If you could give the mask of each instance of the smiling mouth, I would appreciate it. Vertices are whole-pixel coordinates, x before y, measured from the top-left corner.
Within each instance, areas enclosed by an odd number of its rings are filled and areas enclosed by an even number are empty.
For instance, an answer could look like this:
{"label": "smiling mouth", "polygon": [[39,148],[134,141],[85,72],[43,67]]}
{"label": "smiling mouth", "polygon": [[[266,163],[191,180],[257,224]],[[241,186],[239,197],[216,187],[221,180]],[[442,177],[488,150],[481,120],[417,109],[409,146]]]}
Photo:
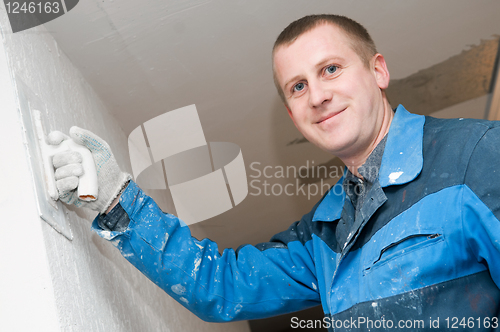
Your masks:
{"label": "smiling mouth", "polygon": [[338,112],[334,112],[329,114],[325,116],[320,118],[320,120],[315,124],[320,124],[328,120],[345,111],[345,109],[342,110]]}

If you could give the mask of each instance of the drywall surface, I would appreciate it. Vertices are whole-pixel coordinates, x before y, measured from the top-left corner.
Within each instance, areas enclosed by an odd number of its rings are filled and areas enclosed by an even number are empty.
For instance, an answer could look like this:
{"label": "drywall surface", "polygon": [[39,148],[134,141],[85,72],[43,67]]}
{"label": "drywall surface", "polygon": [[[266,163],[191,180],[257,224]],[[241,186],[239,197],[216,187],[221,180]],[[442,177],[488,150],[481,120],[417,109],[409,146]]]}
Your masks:
{"label": "drywall surface", "polygon": [[[2,187],[10,189],[0,191],[0,209],[3,227],[0,237],[2,271],[0,278],[0,331],[153,331],[249,331],[248,322],[224,324],[205,323],[174,301],[127,262],[112,245],[91,232],[90,223],[96,213],[69,207],[66,212],[73,234],[73,241],[66,239],[38,217],[22,136],[21,123],[12,84],[22,85],[43,101],[45,108],[43,112],[46,130],[59,130],[67,132],[73,124],[89,129],[105,139],[111,146],[118,162],[125,171],[131,172],[128,160],[127,137],[92,89],[63,53],[59,50],[55,41],[43,26],[12,34],[4,8],[0,5],[0,21],[3,37],[0,53],[0,86],[2,90],[2,113],[0,145],[2,153],[1,173]],[[13,318],[4,323],[5,312],[13,314]],[[3,99],[9,90],[10,100]],[[7,61],[10,70],[5,69]]]}
{"label": "drywall surface", "polygon": [[0,331],[59,331],[54,295],[42,230],[42,226],[37,215],[37,209],[20,126],[19,115],[16,111],[16,100],[4,48],[4,43],[0,41],[0,104],[2,117],[0,121],[0,184],[0,213],[2,217],[0,221],[1,228],[0,235]]}

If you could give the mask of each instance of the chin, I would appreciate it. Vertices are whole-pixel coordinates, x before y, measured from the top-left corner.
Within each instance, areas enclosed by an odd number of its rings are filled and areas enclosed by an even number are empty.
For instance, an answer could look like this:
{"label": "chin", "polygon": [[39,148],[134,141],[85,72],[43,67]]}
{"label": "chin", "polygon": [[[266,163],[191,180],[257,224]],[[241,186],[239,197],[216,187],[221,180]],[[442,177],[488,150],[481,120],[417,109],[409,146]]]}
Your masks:
{"label": "chin", "polygon": [[320,148],[322,150],[332,155],[336,156],[336,152],[339,152],[338,147],[334,146],[330,146],[318,145],[316,143],[316,146]]}
{"label": "chin", "polygon": [[336,142],[337,144],[333,144],[321,146],[321,149],[333,155],[338,157],[340,153],[341,156],[343,151],[344,152],[349,149],[350,144],[338,144],[340,142]]}

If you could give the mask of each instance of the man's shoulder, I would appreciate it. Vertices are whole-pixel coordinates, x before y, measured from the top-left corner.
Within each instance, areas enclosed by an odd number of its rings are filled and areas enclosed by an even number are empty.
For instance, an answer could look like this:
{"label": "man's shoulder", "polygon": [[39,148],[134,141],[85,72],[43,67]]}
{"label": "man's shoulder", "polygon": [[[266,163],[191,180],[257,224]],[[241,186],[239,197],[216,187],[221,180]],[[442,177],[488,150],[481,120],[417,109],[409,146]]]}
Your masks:
{"label": "man's shoulder", "polygon": [[454,119],[443,119],[426,116],[423,135],[424,135],[423,144],[424,149],[427,148],[462,146],[476,143],[491,129],[500,127],[500,121],[491,121],[479,119],[458,118]]}
{"label": "man's shoulder", "polygon": [[435,118],[431,116],[425,116],[424,134],[434,133],[438,134],[442,134],[453,135],[453,134],[460,135],[465,131],[487,130],[496,127],[500,127],[500,121],[492,121],[480,119],[464,118],[455,118],[449,119]]}
{"label": "man's shoulder", "polygon": [[468,119],[464,118],[450,119],[440,119],[427,116],[424,127],[422,144],[424,160],[424,171],[428,171],[433,172],[437,169],[449,169],[447,173],[457,175],[458,179],[463,177],[473,153],[482,139],[491,132],[500,137],[500,130],[495,130],[495,128],[500,129],[500,122],[477,119]]}

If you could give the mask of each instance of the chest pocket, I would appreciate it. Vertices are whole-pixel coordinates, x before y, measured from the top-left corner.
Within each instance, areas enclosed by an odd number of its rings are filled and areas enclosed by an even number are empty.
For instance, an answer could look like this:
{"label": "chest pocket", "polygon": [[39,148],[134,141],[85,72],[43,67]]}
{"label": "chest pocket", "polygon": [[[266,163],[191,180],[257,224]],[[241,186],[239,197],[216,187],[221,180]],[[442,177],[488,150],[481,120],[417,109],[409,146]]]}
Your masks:
{"label": "chest pocket", "polygon": [[366,275],[374,271],[391,263],[393,265],[397,265],[395,261],[399,259],[404,260],[402,261],[418,258],[422,259],[424,255],[429,255],[433,252],[431,247],[444,240],[442,232],[433,230],[417,234],[412,234],[404,236],[403,237],[377,249],[372,252],[373,254],[367,256],[364,266],[363,274]]}

